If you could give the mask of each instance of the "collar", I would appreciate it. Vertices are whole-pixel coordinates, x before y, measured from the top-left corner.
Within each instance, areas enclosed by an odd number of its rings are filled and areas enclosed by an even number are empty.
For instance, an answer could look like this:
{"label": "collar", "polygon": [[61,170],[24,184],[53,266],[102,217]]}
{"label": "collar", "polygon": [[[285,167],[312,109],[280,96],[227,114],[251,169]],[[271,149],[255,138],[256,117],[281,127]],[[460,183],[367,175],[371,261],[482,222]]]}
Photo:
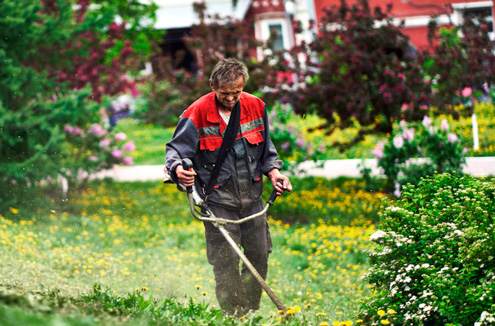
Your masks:
{"label": "collar", "polygon": [[215,99],[215,93],[213,90],[212,92],[208,94],[207,103],[207,121],[211,123],[221,124],[223,120],[220,115],[216,106]]}
{"label": "collar", "polygon": [[[215,93],[213,90],[211,93],[207,94],[207,114],[206,118],[209,123],[218,124],[220,129],[220,132],[223,134],[224,131],[227,126],[227,125],[222,117],[221,117],[219,112],[216,106],[215,97]],[[243,118],[243,115],[242,102],[240,103],[241,107],[241,122]],[[243,100],[243,94],[240,95],[239,101]]]}

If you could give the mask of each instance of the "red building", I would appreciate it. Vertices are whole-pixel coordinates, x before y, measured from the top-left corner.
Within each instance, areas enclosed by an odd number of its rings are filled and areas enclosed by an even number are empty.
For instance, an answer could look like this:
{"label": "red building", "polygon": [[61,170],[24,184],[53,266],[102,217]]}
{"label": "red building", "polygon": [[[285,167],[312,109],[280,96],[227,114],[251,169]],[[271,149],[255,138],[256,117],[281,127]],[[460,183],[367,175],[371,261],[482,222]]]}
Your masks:
{"label": "red building", "polygon": [[[390,0],[386,1],[380,0],[369,0],[370,7],[380,6],[384,8],[386,4],[390,3],[392,7],[391,15],[398,20],[404,20],[405,24],[404,33],[410,37],[412,43],[418,48],[429,45],[426,37],[427,29],[427,24],[433,14],[438,17],[438,21],[441,25],[460,24],[466,15],[475,15],[485,20],[493,33],[493,1],[462,0],[458,1],[452,0]],[[321,21],[322,16],[324,15],[323,8],[341,4],[339,0],[313,0],[314,4],[317,21]],[[349,5],[357,2],[355,0],[348,0]]]}
{"label": "red building", "polygon": [[[227,16],[252,22],[254,35],[257,39],[266,40],[275,32],[278,37],[273,45],[273,50],[288,49],[302,40],[310,41],[313,34],[309,31],[301,35],[293,35],[292,24],[294,20],[300,21],[305,29],[309,28],[309,21],[314,21],[317,25],[321,23],[325,7],[340,6],[340,0],[237,0],[237,4],[234,8],[232,0],[203,0],[206,4],[208,14],[218,13],[222,16]],[[418,49],[428,45],[427,38],[427,23],[434,14],[440,25],[455,25],[461,23],[466,15],[475,15],[490,27],[493,36],[493,1],[461,0],[369,0],[370,7],[380,6],[385,9],[387,3],[392,5],[391,16],[396,20],[397,24],[404,20],[404,33],[409,36],[412,44]],[[201,0],[154,0],[161,7],[157,12],[158,21],[155,26],[159,29],[166,29],[165,49],[172,53],[183,46],[181,39],[183,35],[188,33],[189,27],[197,21],[191,4]],[[349,5],[355,4],[358,0],[346,0]],[[260,50],[255,54],[259,57],[263,56]]]}

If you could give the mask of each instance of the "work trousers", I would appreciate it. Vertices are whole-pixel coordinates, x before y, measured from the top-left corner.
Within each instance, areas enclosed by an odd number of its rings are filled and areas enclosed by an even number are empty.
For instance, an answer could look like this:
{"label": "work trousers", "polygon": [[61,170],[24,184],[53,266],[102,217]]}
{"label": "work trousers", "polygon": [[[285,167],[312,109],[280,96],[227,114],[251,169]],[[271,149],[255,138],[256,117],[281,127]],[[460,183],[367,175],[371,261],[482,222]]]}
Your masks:
{"label": "work trousers", "polygon": [[[240,269],[240,258],[218,229],[212,223],[204,222],[208,262],[212,265],[216,283],[216,296],[223,313],[230,315],[242,315],[251,310],[259,309],[262,287],[243,263]],[[268,256],[272,249],[272,245],[266,214],[255,219],[239,225],[227,224],[225,228],[238,246],[243,249],[244,254],[262,277],[266,278],[268,267]],[[256,213],[262,210],[264,205],[261,199],[257,203],[245,209],[235,210],[219,206],[209,206],[215,217],[237,220]]]}

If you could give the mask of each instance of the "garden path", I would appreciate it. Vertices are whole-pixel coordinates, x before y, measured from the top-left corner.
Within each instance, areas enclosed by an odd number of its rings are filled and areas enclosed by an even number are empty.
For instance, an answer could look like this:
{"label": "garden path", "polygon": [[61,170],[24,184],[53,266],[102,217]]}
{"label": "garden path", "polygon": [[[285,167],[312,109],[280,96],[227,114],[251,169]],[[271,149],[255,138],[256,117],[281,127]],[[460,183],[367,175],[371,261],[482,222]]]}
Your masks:
{"label": "garden path", "polygon": [[[304,175],[327,177],[328,178],[335,178],[341,176],[358,177],[362,174],[360,174],[362,159],[351,159],[349,160],[331,160],[325,161],[323,165],[319,166],[313,162],[304,162],[300,167],[307,171]],[[94,175],[94,178],[103,178],[107,177],[112,178],[116,181],[147,181],[160,180],[164,178],[163,165],[138,165],[134,166],[118,166],[110,170],[102,171]],[[478,177],[495,176],[495,157],[467,157],[464,169],[465,173]],[[376,159],[367,159],[364,164],[372,170],[372,175],[377,175],[379,172],[376,167]]]}

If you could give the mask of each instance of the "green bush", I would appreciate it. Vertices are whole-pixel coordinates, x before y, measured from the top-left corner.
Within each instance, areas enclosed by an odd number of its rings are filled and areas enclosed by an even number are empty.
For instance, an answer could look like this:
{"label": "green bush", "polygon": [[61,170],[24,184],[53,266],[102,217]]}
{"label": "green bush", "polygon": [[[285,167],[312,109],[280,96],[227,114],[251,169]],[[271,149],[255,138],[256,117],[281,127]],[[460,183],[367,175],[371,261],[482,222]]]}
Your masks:
{"label": "green bush", "polygon": [[[74,176],[81,170],[88,172],[113,166],[122,155],[119,148],[99,145],[86,129],[101,122],[100,108],[105,105],[106,95],[114,95],[134,88],[134,84],[126,77],[136,59],[146,57],[148,40],[144,33],[151,30],[142,26],[143,18],[153,18],[155,5],[132,3],[122,0],[109,1],[97,6],[89,6],[89,1],[73,1],[51,0],[42,1],[21,0],[17,1],[0,1],[0,133],[0,210],[31,203],[32,194],[38,191],[33,187],[57,179],[59,175]],[[113,21],[118,17],[123,22],[119,25]],[[131,47],[130,41],[135,41],[135,49]]]}
{"label": "green bush", "polygon": [[[495,238],[495,180],[484,182],[468,176],[460,177],[454,174],[437,175],[424,179],[416,186],[410,185],[404,187],[403,196],[396,204],[387,207],[380,214],[379,230],[371,236],[369,240],[376,243],[369,252],[370,268],[365,277],[376,289],[376,295],[365,304],[363,314],[364,320],[376,325],[385,318],[396,325],[494,325],[490,321],[495,319],[495,262],[494,258]],[[389,309],[398,313],[388,316],[382,312]],[[382,309],[381,315],[376,313]]]}

